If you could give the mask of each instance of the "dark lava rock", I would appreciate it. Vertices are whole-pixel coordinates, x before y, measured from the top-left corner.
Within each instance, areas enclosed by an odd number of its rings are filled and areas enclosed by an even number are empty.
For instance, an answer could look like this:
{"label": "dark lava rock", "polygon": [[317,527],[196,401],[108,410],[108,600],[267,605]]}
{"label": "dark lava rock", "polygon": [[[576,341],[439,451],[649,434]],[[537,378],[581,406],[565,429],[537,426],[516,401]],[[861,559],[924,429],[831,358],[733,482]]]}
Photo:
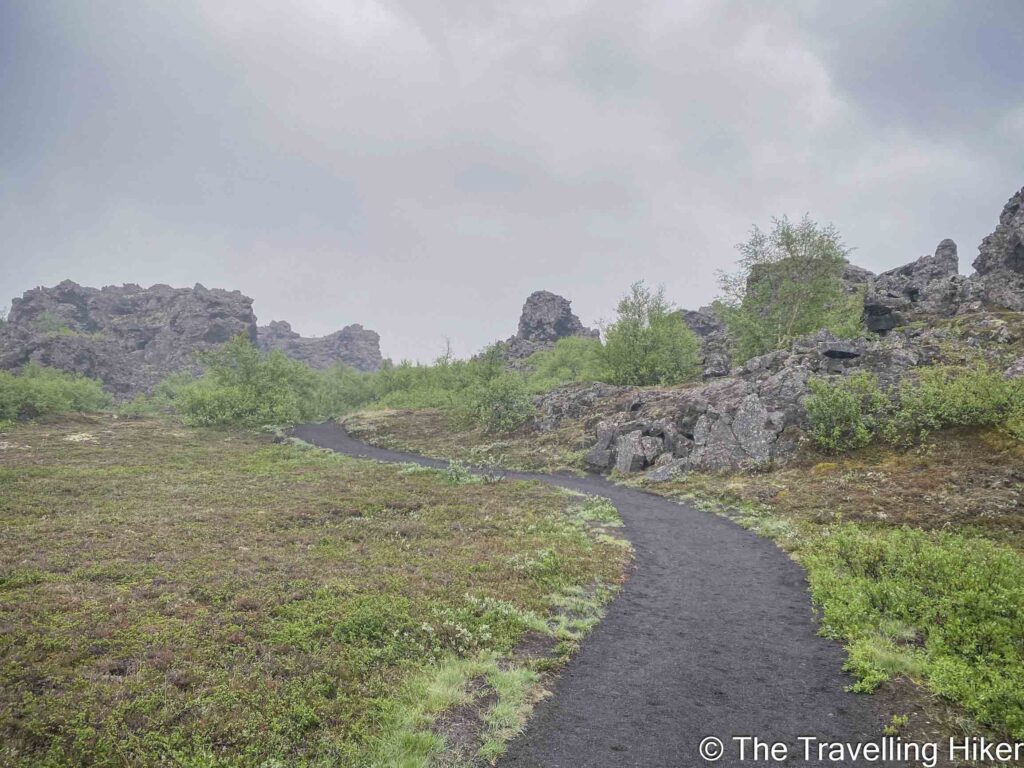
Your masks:
{"label": "dark lava rock", "polygon": [[703,377],[707,379],[728,376],[730,372],[731,360],[726,325],[714,312],[711,307],[703,307],[698,310],[680,310],[678,314],[682,320],[699,339],[701,343]]}
{"label": "dark lava rock", "polygon": [[251,299],[236,291],[208,289],[201,285],[178,289],[162,284],[145,289],[133,284],[89,289],[66,279],[57,286],[34,288],[13,301],[8,321],[0,330],[0,369],[16,369],[30,362],[80,373],[101,380],[112,393],[123,399],[147,390],[172,372],[196,368],[195,353],[216,346],[241,333],[256,340],[256,323]]}
{"label": "dark lava rock", "polygon": [[940,242],[932,256],[923,256],[913,262],[870,278],[866,281],[864,321],[868,329],[883,334],[920,317],[947,317],[955,315],[961,304],[968,299],[970,292],[969,280],[958,273],[957,245],[951,240],[947,239]]}
{"label": "dark lava rock", "polygon": [[1024,311],[1024,188],[1011,197],[1003,209],[999,223],[994,232],[984,238],[979,248],[979,254],[973,263],[976,273],[971,279],[976,285],[982,299],[990,304],[1017,311]]}
{"label": "dark lava rock", "polygon": [[517,334],[500,344],[506,359],[514,361],[524,359],[535,352],[552,347],[559,339],[575,336],[598,339],[600,334],[597,330],[586,328],[571,310],[570,300],[547,291],[537,291],[530,295],[525,302],[519,322]]}
{"label": "dark lava rock", "polygon": [[269,325],[258,327],[258,345],[263,351],[280,350],[290,357],[318,369],[329,368],[340,364],[361,371],[372,371],[380,369],[383,363],[379,342],[380,338],[376,332],[364,328],[358,324],[349,325],[340,330],[322,337],[303,337],[293,331],[289,323],[284,321],[273,321]]}
{"label": "dark lava rock", "polygon": [[295,334],[287,323],[273,323],[258,331],[251,299],[237,291],[210,289],[198,284],[191,288],[173,288],[164,284],[145,288],[132,284],[91,289],[66,280],[56,286],[34,288],[13,301],[8,321],[0,327],[0,369],[17,369],[30,362],[75,372],[97,379],[121,401],[147,391],[171,373],[199,370],[196,353],[216,347],[241,333],[264,349],[278,349],[319,369],[340,363],[362,370],[373,370],[382,366],[378,335],[355,324],[319,339],[305,339]]}

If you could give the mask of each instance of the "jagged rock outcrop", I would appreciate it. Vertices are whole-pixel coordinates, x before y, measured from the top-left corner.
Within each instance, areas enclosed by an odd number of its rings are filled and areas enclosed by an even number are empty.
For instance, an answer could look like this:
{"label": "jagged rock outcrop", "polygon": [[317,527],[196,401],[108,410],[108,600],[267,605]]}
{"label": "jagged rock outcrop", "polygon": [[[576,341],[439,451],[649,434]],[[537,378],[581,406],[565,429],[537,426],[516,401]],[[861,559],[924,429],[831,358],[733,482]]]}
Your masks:
{"label": "jagged rock outcrop", "polygon": [[985,237],[979,247],[979,254],[973,263],[976,273],[971,278],[981,299],[990,304],[1016,311],[1024,311],[1024,187],[1012,196],[1003,208],[998,225],[993,233]]}
{"label": "jagged rock outcrop", "polygon": [[320,337],[303,337],[293,331],[289,323],[284,321],[273,321],[266,326],[259,327],[257,333],[258,345],[263,351],[280,350],[290,357],[318,369],[329,368],[340,364],[361,371],[372,371],[380,369],[383,363],[378,334],[358,324],[349,325],[336,332]]}
{"label": "jagged rock outcrop", "polygon": [[729,375],[731,362],[726,325],[714,312],[711,307],[703,307],[698,310],[680,310],[678,314],[682,320],[700,340],[702,353],[702,371],[705,380]]}
{"label": "jagged rock outcrop", "polygon": [[925,256],[911,263],[875,276],[865,270],[851,265],[843,278],[850,290],[860,287],[865,291],[865,324],[869,330],[883,334],[916,320],[982,311],[986,305],[1024,312],[1024,188],[1012,196],[1003,208],[998,225],[993,233],[985,237],[979,247],[979,256],[972,262],[976,272],[969,277],[958,274],[957,245],[949,238],[940,242],[933,256]]}
{"label": "jagged rock outcrop", "polygon": [[970,296],[970,286],[967,278],[959,274],[957,248],[954,241],[946,239],[940,242],[932,256],[923,256],[913,262],[875,276],[865,277],[866,270],[861,270],[855,279],[862,277],[865,290],[864,321],[869,331],[885,333],[923,316],[934,317],[946,317],[955,315],[960,307]]}
{"label": "jagged rock outcrop", "polygon": [[628,388],[597,382],[592,383],[563,385],[536,397],[534,401],[537,411],[533,424],[534,428],[541,432],[548,432],[560,426],[565,419],[578,419],[594,411],[601,401],[627,391]]}
{"label": "jagged rock outcrop", "polygon": [[288,323],[277,322],[258,330],[251,299],[237,291],[210,289],[198,284],[191,288],[173,288],[164,284],[145,288],[132,284],[91,288],[66,280],[56,286],[35,288],[13,300],[8,322],[0,326],[0,369],[17,369],[30,362],[75,372],[100,380],[120,400],[148,391],[172,372],[199,370],[195,353],[215,347],[242,333],[264,349],[280,349],[290,356],[320,369],[340,363],[362,370],[375,370],[382,365],[378,334],[355,324],[322,338],[305,339],[292,331]]}
{"label": "jagged rock outcrop", "polygon": [[552,347],[559,339],[575,336],[598,339],[600,334],[597,330],[586,328],[572,311],[570,301],[561,296],[545,291],[536,291],[527,298],[520,317],[517,334],[500,343],[504,356],[511,361],[522,360],[535,352]]}
{"label": "jagged rock outcrop", "polygon": [[687,469],[712,470],[750,468],[782,460],[794,452],[798,431],[807,421],[804,406],[809,378],[834,376],[860,370],[876,373],[883,387],[895,386],[909,368],[927,361],[926,341],[911,334],[895,334],[883,340],[844,340],[824,331],[798,339],[788,351],[774,352],[751,359],[729,376],[684,390],[635,390],[629,402],[593,427],[596,440],[585,457],[592,470],[630,472],[653,468],[656,477]]}
{"label": "jagged rock outcrop", "polygon": [[241,333],[256,339],[256,323],[251,299],[236,291],[208,289],[198,284],[192,288],[175,288],[160,284],[145,289],[133,284],[89,289],[67,279],[56,286],[32,289],[13,301],[8,321],[0,330],[0,369],[16,369],[30,362],[80,373],[101,380],[114,395],[122,399],[147,390],[172,372],[195,368],[195,352],[216,346]]}

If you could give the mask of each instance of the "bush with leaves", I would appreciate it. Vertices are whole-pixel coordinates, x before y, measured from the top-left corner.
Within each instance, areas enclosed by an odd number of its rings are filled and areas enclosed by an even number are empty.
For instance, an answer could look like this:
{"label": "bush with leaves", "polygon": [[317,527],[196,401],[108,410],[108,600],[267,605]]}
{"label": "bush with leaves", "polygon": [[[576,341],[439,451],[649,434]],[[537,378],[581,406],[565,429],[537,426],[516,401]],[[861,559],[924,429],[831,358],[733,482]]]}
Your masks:
{"label": "bush with leaves", "polygon": [[794,224],[785,217],[773,220],[772,230],[766,233],[755,226],[749,239],[736,247],[741,254],[738,271],[719,275],[723,294],[715,304],[717,312],[727,323],[735,354],[740,361],[788,346],[796,337],[826,328],[841,337],[854,337],[862,331],[863,294],[847,292],[842,281],[849,251],[843,244],[837,231],[832,226],[820,227],[806,215],[799,223]]}
{"label": "bush with leaves", "polygon": [[868,691],[892,676],[911,673],[926,677],[932,689],[965,707],[980,722],[1009,732],[1016,738],[1024,738],[1024,560],[1012,548],[956,533],[935,533],[905,528],[873,528],[847,523],[835,527],[799,555],[808,571],[812,598],[822,609],[823,631],[850,644],[847,668],[859,678],[854,690]]}
{"label": "bush with leaves", "polygon": [[288,357],[276,350],[264,355],[252,345],[247,337],[240,335],[220,347],[201,356],[205,369],[204,375],[178,390],[175,406],[186,422],[195,425],[211,425],[234,424],[249,426],[278,425],[315,417],[317,377],[309,367]]}
{"label": "bush with leaves", "polygon": [[671,385],[695,378],[699,371],[699,342],[696,336],[683,322],[676,309],[665,297],[663,287],[652,292],[641,282],[636,282],[618,305],[616,320],[605,328],[605,341],[601,356],[610,383],[641,386],[652,385]]}
{"label": "bush with leaves", "polygon": [[466,364],[464,371],[466,386],[453,396],[453,411],[468,423],[480,426],[491,432],[509,432],[521,426],[534,414],[534,406],[523,376],[518,373],[507,370],[505,359],[500,349],[495,346],[487,349],[480,355]]}
{"label": "bush with leaves", "polygon": [[336,418],[359,409],[374,401],[376,397],[373,375],[343,366],[339,365],[326,370],[316,372],[316,386],[314,392],[313,410],[319,418]]}
{"label": "bush with leaves", "polygon": [[828,453],[839,453],[867,446],[874,437],[878,418],[889,402],[879,389],[877,378],[870,373],[858,373],[834,383],[821,379],[811,379],[808,384],[811,392],[805,404],[808,413],[810,434],[817,445]]}
{"label": "bush with leaves", "polygon": [[982,364],[970,367],[934,366],[920,369],[914,378],[902,381],[897,393],[897,405],[882,427],[883,436],[892,444],[909,445],[925,440],[930,433],[945,428],[963,426],[995,426],[1008,425],[1011,429],[1014,422],[1024,414],[1024,379],[1006,379],[1001,373]]}
{"label": "bush with leaves", "polygon": [[111,396],[103,390],[100,382],[76,374],[33,364],[28,365],[19,374],[0,370],[0,421],[11,421],[61,413],[99,411],[111,406]]}
{"label": "bush with leaves", "polygon": [[567,383],[593,381],[607,381],[610,377],[605,365],[602,345],[600,340],[574,336],[558,340],[551,349],[539,351],[527,358],[525,362],[529,371],[527,378],[527,385],[531,392],[542,393]]}
{"label": "bush with leaves", "polygon": [[874,376],[863,373],[833,382],[825,380],[810,380],[811,395],[806,400],[810,435],[821,449],[835,453],[863,447],[879,436],[893,445],[906,447],[919,443],[938,430],[955,427],[1000,427],[1017,439],[1024,439],[1024,379],[1007,379],[1000,372],[980,363],[972,367],[940,366],[923,367],[902,381],[897,389],[887,395],[881,392]]}

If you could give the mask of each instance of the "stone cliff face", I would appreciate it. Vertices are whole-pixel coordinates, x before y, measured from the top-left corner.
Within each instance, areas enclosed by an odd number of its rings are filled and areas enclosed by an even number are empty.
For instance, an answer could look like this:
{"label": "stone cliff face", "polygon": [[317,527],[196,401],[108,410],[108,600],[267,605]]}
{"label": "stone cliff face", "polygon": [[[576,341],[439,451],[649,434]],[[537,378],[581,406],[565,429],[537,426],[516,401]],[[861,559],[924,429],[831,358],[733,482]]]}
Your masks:
{"label": "stone cliff face", "polygon": [[100,289],[84,287],[67,280],[56,286],[36,288],[13,300],[8,322],[0,326],[0,369],[16,369],[32,362],[97,378],[120,400],[148,391],[169,374],[183,370],[197,372],[196,353],[215,347],[242,333],[265,349],[277,348],[320,369],[340,362],[367,371],[381,366],[378,334],[354,325],[320,339],[304,339],[293,333],[287,323],[273,323],[260,334],[252,308],[253,300],[237,291],[210,289],[198,284],[192,288],[174,288],[160,284],[145,289],[137,285],[109,286]]}
{"label": "stone cliff face", "polygon": [[550,348],[560,339],[575,336],[598,339],[600,334],[597,330],[586,328],[571,310],[570,300],[547,291],[537,291],[530,295],[525,302],[519,322],[517,334],[500,343],[507,359],[514,361],[524,359],[535,352]]}
{"label": "stone cliff face", "polygon": [[181,370],[195,370],[195,352],[216,346],[241,333],[256,341],[256,322],[251,299],[236,291],[208,289],[200,285],[178,289],[159,284],[143,290],[139,285],[108,286],[101,289],[84,287],[67,280],[54,287],[33,289],[13,301],[8,321],[0,330],[0,368],[13,369],[30,362],[80,373],[101,380],[112,393],[122,398],[147,390],[169,374]]}
{"label": "stone cliff face", "polygon": [[303,337],[293,331],[289,323],[282,321],[273,321],[269,325],[258,327],[258,345],[263,351],[280,350],[293,359],[299,360],[317,369],[329,368],[340,364],[361,371],[372,371],[380,369],[383,363],[379,342],[380,338],[378,334],[357,324],[349,325],[338,331],[322,337]]}
{"label": "stone cliff face", "polygon": [[976,273],[971,279],[976,286],[979,297],[988,303],[1016,311],[1024,311],[1024,187],[1012,196],[1003,209],[998,226],[993,233],[985,238],[979,247],[979,254],[973,263]]}

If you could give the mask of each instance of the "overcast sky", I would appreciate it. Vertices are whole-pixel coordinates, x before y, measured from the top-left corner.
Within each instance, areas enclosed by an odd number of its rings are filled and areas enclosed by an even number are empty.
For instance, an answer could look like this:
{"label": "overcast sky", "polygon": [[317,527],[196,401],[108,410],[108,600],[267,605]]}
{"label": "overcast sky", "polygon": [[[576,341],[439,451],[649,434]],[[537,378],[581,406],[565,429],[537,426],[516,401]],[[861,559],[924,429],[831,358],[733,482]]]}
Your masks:
{"label": "overcast sky", "polygon": [[862,265],[879,272],[930,252],[944,236],[956,239],[965,273],[1007,198],[1024,184],[1024,3],[1019,0],[800,2],[477,0],[0,1],[0,306],[29,288],[69,278],[86,285],[163,283],[239,289],[253,298],[260,323],[286,318],[303,335],[320,335],[357,321],[380,332],[385,355],[428,360],[441,351],[446,335],[460,355],[513,333],[524,297],[538,288],[564,294],[586,324],[612,315],[616,299],[637,279],[664,284],[675,303],[696,308],[715,296],[715,270],[729,266],[752,223],[768,226],[772,215],[811,216],[836,225]]}

